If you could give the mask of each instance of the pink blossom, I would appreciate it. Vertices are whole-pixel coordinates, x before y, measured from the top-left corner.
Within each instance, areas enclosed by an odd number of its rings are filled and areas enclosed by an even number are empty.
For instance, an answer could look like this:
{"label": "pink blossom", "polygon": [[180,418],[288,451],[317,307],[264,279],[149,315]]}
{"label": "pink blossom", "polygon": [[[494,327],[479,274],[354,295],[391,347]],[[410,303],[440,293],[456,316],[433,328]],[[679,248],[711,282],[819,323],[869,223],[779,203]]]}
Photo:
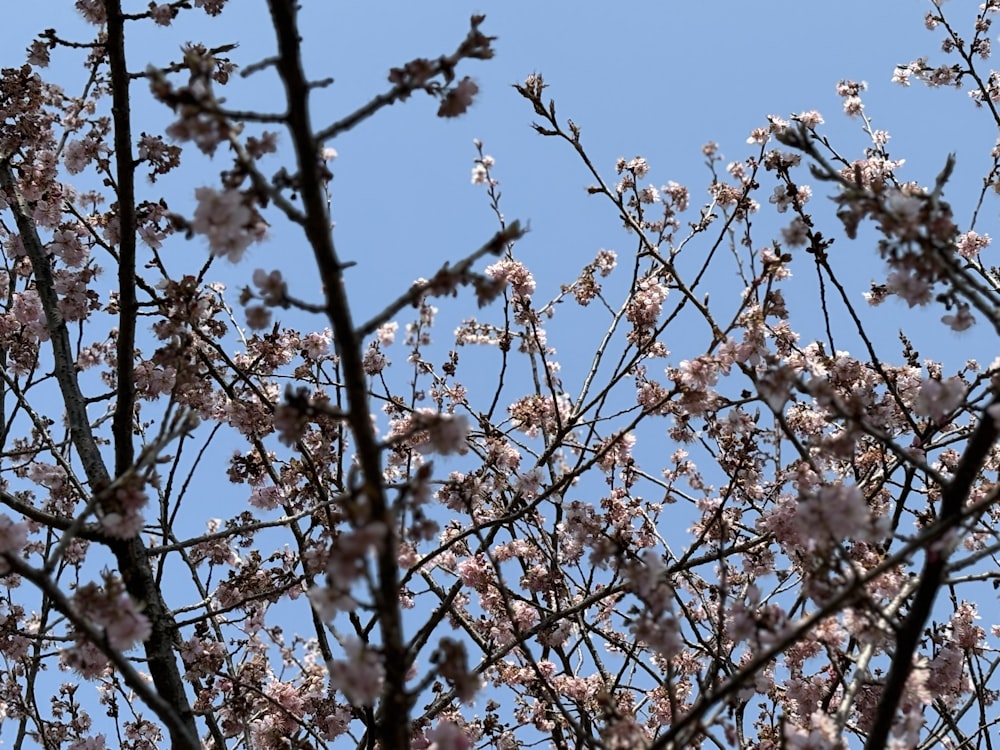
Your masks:
{"label": "pink blossom", "polygon": [[746,144],[757,145],[762,145],[768,142],[770,135],[768,128],[764,127],[757,127],[752,130],[750,135],[746,139]]}
{"label": "pink blossom", "polygon": [[150,13],[157,25],[164,26],[169,26],[174,18],[176,11],[167,3],[161,3],[150,6]]}
{"label": "pink blossom", "polygon": [[134,645],[149,638],[151,631],[151,625],[147,617],[141,612],[132,599],[124,590],[122,582],[116,578],[106,577],[105,587],[92,583],[85,584],[79,588],[73,598],[75,608],[103,630],[109,646],[117,650],[128,650]]}
{"label": "pink blossom", "polygon": [[968,305],[964,303],[959,303],[955,313],[942,316],[941,320],[953,330],[959,332],[966,330],[975,324],[975,318],[971,313]]}
{"label": "pink blossom", "polygon": [[811,188],[807,185],[797,185],[794,193],[789,193],[787,186],[783,184],[779,184],[774,190],[769,202],[775,205],[778,212],[783,213],[790,207],[799,207],[806,203],[810,198],[812,194]]}
{"label": "pink blossom", "polygon": [[651,204],[660,201],[660,194],[656,187],[652,185],[650,185],[644,188],[638,190],[639,202],[645,204]]}
{"label": "pink blossom", "polygon": [[77,9],[89,23],[97,25],[103,24],[107,21],[104,0],[76,0],[75,4]]}
{"label": "pink blossom", "polygon": [[943,381],[939,379],[929,378],[924,380],[913,404],[914,412],[929,417],[937,423],[942,424],[950,413],[959,406],[965,397],[967,388],[964,383],[956,376]]}
{"label": "pink blossom", "polygon": [[633,450],[637,439],[634,433],[625,433],[612,437],[597,448],[599,455],[598,464],[603,471],[610,471],[616,467],[622,467],[631,463]]}
{"label": "pink blossom", "polygon": [[344,640],[343,647],[347,658],[331,660],[328,664],[331,686],[342,693],[354,706],[372,706],[381,692],[384,679],[384,672],[378,655],[369,647],[356,637],[349,637]]}
{"label": "pink blossom", "polygon": [[232,262],[238,262],[246,249],[255,238],[250,229],[253,218],[251,210],[247,207],[243,196],[235,190],[218,191],[209,187],[196,188],[195,195],[198,203],[192,224],[192,229],[208,238],[211,254],[218,256],[225,256]]}
{"label": "pink blossom", "polygon": [[311,332],[304,337],[303,342],[303,352],[304,356],[311,360],[315,361],[329,354],[330,349],[331,337],[328,331],[322,332]]}
{"label": "pink blossom", "polygon": [[[18,555],[27,543],[28,529],[25,523],[16,523],[7,514],[0,514],[0,555]],[[0,559],[0,574],[7,572],[9,566]]]}
{"label": "pink blossom", "polygon": [[50,52],[47,45],[39,39],[34,39],[30,45],[27,60],[28,64],[37,67],[43,68],[48,67],[50,60]]}
{"label": "pink blossom", "polygon": [[493,167],[495,161],[493,156],[485,155],[476,159],[476,163],[472,170],[471,179],[472,184],[476,185],[483,184],[487,184],[488,180],[489,169]]}
{"label": "pink blossom", "polygon": [[854,96],[867,89],[867,83],[863,81],[858,82],[851,80],[840,80],[836,86],[836,91],[839,96],[843,97]]}
{"label": "pink blossom", "polygon": [[314,586],[307,591],[307,597],[312,607],[323,622],[332,622],[339,611],[353,611],[357,606],[357,602],[350,596],[331,586]]}
{"label": "pink blossom", "polygon": [[821,487],[816,494],[800,498],[797,504],[797,521],[803,535],[810,538],[810,544],[822,534],[829,539],[838,541],[850,537],[878,541],[880,535],[864,496],[857,486],[838,483]]}
{"label": "pink blossom", "polygon": [[16,321],[23,326],[28,333],[41,341],[47,341],[49,337],[47,322],[37,291],[33,289],[28,289],[15,293],[11,311]]}
{"label": "pink blossom", "polygon": [[661,312],[663,303],[666,299],[668,294],[668,288],[655,277],[648,276],[638,280],[633,290],[633,294],[626,309],[626,317],[637,328],[647,328],[655,326]]}
{"label": "pink blossom", "polygon": [[674,181],[670,181],[666,185],[662,185],[660,190],[664,197],[664,201],[669,203],[675,211],[680,212],[687,211],[689,204],[689,192],[687,188]]}
{"label": "pink blossom", "polygon": [[382,549],[386,543],[387,531],[383,523],[373,521],[359,528],[343,532],[337,537],[336,544],[330,549],[329,558],[325,567],[331,586],[342,592],[347,592],[356,580],[360,579],[365,573],[368,556]]}
{"label": "pink blossom", "polygon": [[92,159],[94,155],[83,141],[77,140],[72,140],[65,146],[63,158],[67,171],[71,174],[77,174],[83,171]]}
{"label": "pink blossom", "polygon": [[814,128],[825,122],[821,114],[815,110],[800,112],[796,117],[797,120],[808,128]]}
{"label": "pink blossom", "polygon": [[598,252],[594,262],[595,269],[599,272],[602,277],[608,277],[617,265],[617,254],[612,250],[607,250],[602,248]]}
{"label": "pink blossom", "polygon": [[468,419],[463,415],[453,415],[419,412],[415,415],[415,421],[427,430],[427,441],[417,446],[417,450],[423,453],[437,453],[443,455],[466,452],[467,446],[466,442],[469,431]]}
{"label": "pink blossom", "polygon": [[247,327],[252,330],[263,330],[271,326],[272,313],[268,308],[262,305],[250,305],[245,308],[245,312]]}
{"label": "pink blossom", "polygon": [[844,99],[843,106],[844,112],[849,116],[854,117],[862,114],[864,107],[861,98],[858,96],[849,96]]}
{"label": "pink blossom", "polygon": [[365,373],[370,376],[375,376],[382,372],[389,363],[386,357],[381,352],[377,346],[373,344],[365,352],[362,362]]}
{"label": "pink blossom", "polygon": [[68,745],[68,750],[103,750],[107,747],[105,734],[98,734],[94,736],[75,740]]}
{"label": "pink blossom", "polygon": [[67,667],[77,672],[86,679],[91,680],[110,673],[110,666],[107,658],[96,645],[88,641],[77,641],[74,646],[64,649],[60,654],[60,660]]}
{"label": "pink blossom", "polygon": [[113,503],[109,503],[108,509],[103,512],[100,518],[101,525],[105,532],[114,537],[124,539],[130,538],[138,534],[145,522],[141,511],[148,501],[148,497],[143,487],[142,478],[134,477],[129,481],[123,484],[115,490]]}
{"label": "pink blossom", "polygon": [[127,594],[123,594],[115,600],[115,605],[103,622],[106,636],[112,648],[126,650],[135,644],[147,640],[151,633],[151,625],[147,617],[137,610],[132,599]]}
{"label": "pink blossom", "polygon": [[505,259],[485,268],[485,274],[501,282],[507,283],[511,286],[516,297],[524,299],[530,298],[535,290],[535,281],[533,275],[518,261],[510,259]]}
{"label": "pink blossom", "polygon": [[456,723],[446,720],[440,720],[433,729],[427,733],[427,738],[431,743],[426,750],[469,750],[473,747],[473,743],[464,731]]}
{"label": "pink blossom", "polygon": [[902,225],[914,225],[918,223],[920,214],[924,207],[924,198],[920,195],[892,188],[884,199],[885,210]]}
{"label": "pink blossom", "polygon": [[282,487],[272,486],[258,487],[254,488],[248,501],[250,504],[263,510],[272,510],[278,508],[286,501]]}
{"label": "pink blossom", "polygon": [[806,718],[804,726],[793,722],[785,723],[784,734],[784,746],[789,750],[844,750],[846,746],[841,737],[834,718],[822,710],[818,709]]}
{"label": "pink blossom", "polygon": [[[0,717],[27,724],[30,740],[57,747],[103,746],[90,725],[94,706],[111,717],[117,745],[146,750],[170,743],[131,672],[110,666],[113,648],[162,686],[181,676],[205,740],[269,750],[350,740],[387,744],[383,731],[409,721],[413,750],[514,750],[540,741],[623,750],[657,744],[841,749],[864,740],[877,715],[892,720],[893,747],[952,742],[973,745],[990,731],[971,720],[995,694],[998,625],[980,623],[970,598],[990,579],[996,449],[968,462],[977,420],[1000,422],[1000,358],[987,369],[919,326],[927,316],[901,307],[901,347],[894,348],[884,308],[854,317],[837,279],[848,281],[865,243],[845,251],[805,182],[824,181],[848,235],[872,241],[887,268],[866,296],[874,305],[895,294],[912,306],[939,303],[941,322],[958,332],[989,316],[994,272],[982,262],[990,236],[956,228],[980,226],[977,204],[950,185],[909,183],[887,153],[888,132],[871,129],[864,82],[840,81],[836,92],[869,143],[837,145],[816,110],[766,118],[736,161],[706,144],[706,205],[680,183],[654,183],[645,157],[619,158],[610,184],[592,171],[587,142],[533,74],[523,85],[538,127],[590,168],[592,204],[631,233],[627,251],[565,256],[561,277],[538,279],[512,255],[512,232],[484,238],[492,260],[450,264],[409,297],[415,312],[404,320],[407,296],[350,300],[281,251],[241,282],[235,298],[217,280],[265,233],[264,208],[309,247],[331,228],[332,135],[389,101],[379,96],[346,120],[308,124],[254,100],[256,77],[282,74],[296,91],[324,96],[323,80],[298,81],[284,51],[250,68],[236,92],[222,90],[236,69],[228,47],[192,43],[142,72],[174,123],[134,139],[141,200],[127,207],[122,189],[105,40],[118,23],[98,0],[73,0],[94,29],[95,45],[44,34],[28,51],[32,64],[45,65],[52,49],[102,73],[77,96],[17,64],[0,70],[14,188],[1,191],[0,348],[3,352],[5,468],[0,477],[0,569],[9,588],[0,607],[0,655],[11,673],[0,684]],[[962,32],[935,7],[928,21],[942,39],[942,61],[916,60],[897,69],[896,81],[972,87],[974,104],[1000,102],[1000,73],[972,67],[987,53],[997,0],[985,0]],[[428,93],[448,118],[465,112],[479,93],[465,58],[488,57],[478,15],[455,53],[413,60],[390,73],[393,97]],[[923,560],[956,559],[911,654],[897,647]],[[129,26],[153,28],[224,10],[224,0],[142,1],[128,15]],[[964,499],[983,513],[936,535],[943,486],[960,468],[975,468]],[[178,166],[202,155],[169,135],[228,155],[186,209]],[[471,179],[494,218],[506,223],[492,158],[477,141]],[[117,265],[126,227],[141,242],[133,271],[139,307],[95,263]],[[8,568],[23,557],[67,594],[70,612],[27,606],[46,593]],[[325,279],[343,273],[348,291],[379,263],[346,246],[344,258],[321,257]],[[139,601],[128,594],[149,564],[157,587],[186,567],[188,583],[167,595],[176,629],[152,589]],[[887,669],[895,658],[914,664],[899,705],[881,706]],[[785,289],[793,265],[815,266],[795,248],[804,245],[821,265],[818,292]],[[211,262],[188,264],[169,247],[187,233],[204,236]],[[786,225],[772,247],[750,215],[769,200]],[[29,677],[46,667],[75,673],[46,696]],[[346,349],[354,321],[375,314],[386,320]],[[996,181],[1000,144],[980,171],[987,189]],[[225,471],[234,486],[206,493],[212,470]],[[467,319],[460,305],[504,301]],[[442,321],[461,320],[452,343],[442,339]],[[385,714],[394,698],[407,701],[407,716]],[[60,319],[64,328],[50,347],[48,321]],[[454,291],[459,308],[429,303]],[[835,349],[860,339],[859,357]]]}
{"label": "pink blossom", "polygon": [[803,218],[797,216],[792,221],[789,226],[781,229],[782,238],[784,243],[791,247],[800,247],[805,245],[808,241],[808,227],[802,219]]}
{"label": "pink blossom", "polygon": [[477,591],[483,592],[487,590],[494,580],[493,572],[483,555],[476,555],[459,563],[457,572],[463,583]]}
{"label": "pink blossom", "polygon": [[910,78],[913,73],[909,66],[897,65],[894,69],[891,82],[904,86],[910,86]]}
{"label": "pink blossom", "polygon": [[888,275],[886,286],[887,290],[903,298],[910,307],[925,305],[930,302],[932,295],[931,285],[924,279],[919,277],[913,273],[905,271],[894,271]]}
{"label": "pink blossom", "polygon": [[627,161],[619,158],[617,170],[620,173],[624,171],[628,171],[637,179],[643,179],[648,173],[649,169],[649,165],[646,159],[640,156],[637,156]]}
{"label": "pink blossom", "polygon": [[376,334],[381,346],[388,346],[394,343],[399,326],[397,322],[393,321],[381,325],[377,330]]}
{"label": "pink blossom", "polygon": [[204,9],[207,15],[216,16],[221,13],[226,2],[226,0],[195,0],[195,7]]}
{"label": "pink blossom", "polygon": [[956,240],[956,250],[962,257],[970,260],[980,254],[982,250],[989,246],[991,242],[991,238],[989,234],[980,235],[974,231],[969,231],[960,235]]}
{"label": "pink blossom", "polygon": [[269,305],[281,305],[285,300],[288,291],[287,284],[284,280],[279,270],[273,270],[268,272],[258,268],[253,273],[253,282],[258,288],[259,293],[262,299]]}
{"label": "pink blossom", "polygon": [[53,232],[52,241],[49,247],[49,251],[61,258],[68,266],[79,267],[83,266],[89,254],[88,248],[80,241],[85,232],[79,224],[58,229]]}

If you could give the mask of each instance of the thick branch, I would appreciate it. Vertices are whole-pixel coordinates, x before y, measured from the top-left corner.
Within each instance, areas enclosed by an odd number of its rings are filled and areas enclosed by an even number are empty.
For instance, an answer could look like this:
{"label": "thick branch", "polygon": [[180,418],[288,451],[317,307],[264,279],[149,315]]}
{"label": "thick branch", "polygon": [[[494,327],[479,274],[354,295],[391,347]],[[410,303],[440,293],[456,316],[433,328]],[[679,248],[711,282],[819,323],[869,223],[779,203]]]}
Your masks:
{"label": "thick branch", "polygon": [[326,312],[332,328],[341,364],[348,404],[348,420],[355,437],[358,459],[363,476],[363,493],[368,502],[368,521],[384,523],[388,533],[377,558],[378,581],[373,592],[379,615],[385,675],[381,714],[392,718],[374,728],[381,750],[405,750],[409,745],[410,732],[409,705],[405,688],[407,663],[398,593],[399,581],[395,527],[382,480],[381,457],[371,418],[360,341],[356,334],[348,303],[342,265],[334,248],[319,169],[318,144],[312,133],[308,105],[310,88],[301,65],[300,40],[295,4],[280,0],[269,0],[269,7],[277,36],[279,56],[276,66],[286,90],[289,131],[294,144],[301,183],[301,195],[305,216],[304,227],[326,291]]}
{"label": "thick branch", "polygon": [[[72,440],[79,455],[92,492],[99,493],[111,485],[111,480],[90,426],[84,397],[79,386],[68,328],[59,311],[51,264],[31,215],[31,209],[17,185],[10,159],[8,155],[0,161],[0,182],[33,269],[36,289],[45,314],[53,358],[53,371],[60,389]],[[188,743],[187,735],[197,737],[197,729],[173,650],[176,626],[156,584],[143,541],[137,537],[129,540],[113,540],[109,543],[129,595],[142,605],[151,625],[152,633],[144,645],[157,693],[177,711],[178,723],[186,727],[185,736],[173,735],[175,748],[198,747]]]}
{"label": "thick branch", "polygon": [[[913,665],[913,657],[941,585],[950,550],[946,538],[931,544],[926,550],[925,561],[918,588],[908,614],[898,632],[895,652],[873,725],[867,739],[865,750],[880,750],[887,746],[888,739],[905,686]],[[946,526],[957,521],[961,516],[973,484],[998,436],[997,426],[990,414],[985,411],[957,467],[953,478],[942,491],[940,523]],[[994,399],[990,405],[1000,404],[1000,399]]]}
{"label": "thick branch", "polygon": [[135,391],[134,372],[135,329],[138,310],[135,291],[136,237],[135,187],[134,182],[135,162],[132,156],[130,113],[129,80],[125,56],[124,25],[120,0],[107,0],[107,47],[112,87],[112,113],[114,121],[114,142],[118,201],[117,214],[119,225],[119,256],[118,273],[119,295],[119,317],[117,347],[117,398],[113,421],[113,429],[116,458],[115,474],[120,477],[130,468],[134,460],[133,431]]}
{"label": "thick branch", "polygon": [[[117,398],[112,427],[115,447],[115,476],[121,477],[131,470],[134,462],[133,426],[136,391],[134,378],[135,334],[138,307],[135,293],[136,275],[136,242],[137,230],[134,177],[136,163],[132,155],[129,79],[125,51],[124,28],[125,21],[120,0],[107,0],[107,48],[112,86],[115,158],[117,170],[119,237],[119,327],[117,343]],[[175,709],[178,719],[170,728],[172,747],[185,747],[193,738],[197,744],[197,728],[174,652],[177,627],[153,575],[145,545],[138,536],[127,540],[111,540],[109,546],[115,555],[124,581],[131,596],[141,602],[152,626],[152,634],[145,644],[149,670],[160,696]]]}
{"label": "thick branch", "polygon": [[85,401],[76,378],[74,357],[68,329],[59,311],[51,264],[32,218],[32,210],[17,185],[9,155],[4,155],[0,165],[0,185],[4,190],[24,247],[33,267],[36,290],[45,313],[54,362],[54,374],[63,396],[66,417],[73,443],[80,456],[84,470],[93,490],[109,485],[110,478],[90,428]]}
{"label": "thick branch", "polygon": [[200,750],[201,744],[192,726],[187,726],[169,701],[160,695],[132,665],[128,658],[115,649],[109,646],[103,633],[88,620],[77,613],[71,603],[48,576],[30,566],[18,556],[6,554],[2,556],[13,572],[32,583],[47,596],[54,608],[105,655],[121,675],[126,685],[136,693],[164,723],[170,732],[173,742],[171,747],[175,750]]}

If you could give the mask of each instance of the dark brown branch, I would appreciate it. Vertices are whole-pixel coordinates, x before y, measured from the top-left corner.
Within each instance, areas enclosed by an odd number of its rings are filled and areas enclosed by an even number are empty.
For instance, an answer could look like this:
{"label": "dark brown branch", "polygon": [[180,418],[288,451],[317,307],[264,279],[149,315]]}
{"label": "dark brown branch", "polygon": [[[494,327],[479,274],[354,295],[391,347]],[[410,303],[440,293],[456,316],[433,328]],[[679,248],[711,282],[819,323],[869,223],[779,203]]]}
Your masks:
{"label": "dark brown branch", "polygon": [[[78,382],[69,330],[59,311],[51,264],[31,215],[31,209],[17,185],[8,154],[0,160],[0,182],[33,269],[36,289],[45,314],[53,357],[53,371],[59,385],[72,441],[79,455],[92,492],[99,492],[111,485],[111,480],[90,426],[84,397]],[[184,733],[173,736],[174,748],[198,748],[197,729],[173,650],[176,626],[155,582],[143,542],[137,537],[127,540],[111,540],[108,545],[115,556],[128,593],[141,605],[150,621],[152,633],[144,645],[149,663],[149,670],[159,695],[177,711],[177,724],[186,728]]]}
{"label": "dark brown branch", "polygon": [[398,593],[399,577],[396,539],[391,530],[395,528],[382,479],[381,457],[371,418],[360,341],[356,334],[348,302],[341,263],[334,247],[324,196],[323,181],[318,168],[318,143],[312,132],[309,111],[309,85],[301,65],[300,34],[297,24],[296,6],[284,0],[268,0],[278,42],[279,56],[276,66],[285,87],[288,111],[288,124],[298,163],[305,220],[303,226],[314,255],[326,293],[326,313],[331,324],[341,364],[348,405],[348,421],[355,436],[358,459],[363,477],[363,495],[368,501],[366,521],[383,522],[388,532],[377,558],[378,582],[373,592],[380,617],[381,641],[385,678],[381,709],[383,715],[392,718],[376,727],[375,732],[382,750],[405,750],[410,744],[409,704],[406,693],[407,663]]}
{"label": "dark brown branch", "polygon": [[456,279],[465,279],[474,263],[484,256],[489,254],[498,255],[504,252],[508,244],[524,236],[526,230],[521,228],[519,222],[514,221],[511,225],[498,232],[480,248],[453,266],[443,266],[432,280],[414,285],[377,315],[357,328],[356,336],[359,340],[375,331],[378,327],[387,322],[397,313],[405,307],[415,305],[426,293],[431,293],[435,286],[435,279],[447,274]]}
{"label": "dark brown branch", "polygon": [[115,450],[115,476],[122,476],[131,466],[134,460],[133,432],[135,392],[134,371],[135,329],[138,309],[135,290],[137,218],[135,208],[135,161],[132,156],[129,85],[125,55],[124,24],[120,0],[110,0],[107,4],[107,49],[111,79],[117,195],[117,216],[119,224],[119,258],[118,266],[119,316],[117,346],[117,399],[113,419],[113,430]]}
{"label": "dark brown branch", "polygon": [[60,313],[51,264],[32,217],[32,209],[19,189],[10,160],[10,155],[5,154],[0,162],[0,186],[6,193],[6,198],[34,272],[36,290],[45,313],[54,362],[54,373],[63,397],[68,425],[73,443],[80,456],[84,470],[93,488],[102,488],[111,482],[90,428],[85,401],[76,378],[74,357],[68,328]]}
{"label": "dark brown branch", "polygon": [[34,584],[49,600],[54,608],[68,620],[78,632],[82,634],[102,652],[121,675],[124,681],[164,723],[171,735],[173,750],[200,750],[201,746],[197,735],[171,703],[135,669],[129,659],[109,645],[104,634],[88,620],[77,613],[71,603],[48,576],[30,566],[18,555],[2,554],[11,571]]}
{"label": "dark brown branch", "polygon": [[[388,91],[376,96],[353,112],[318,132],[315,137],[316,142],[321,144],[353,128],[385,107],[406,99],[416,91],[423,89],[429,92],[438,88],[433,79],[442,76],[448,81],[452,79],[454,69],[462,59],[489,59],[493,53],[489,43],[495,38],[483,36],[478,30],[478,26],[485,16],[473,16],[471,30],[455,52],[447,56],[442,56],[434,60],[424,60],[418,61],[426,66],[419,76],[404,76]],[[280,60],[277,65],[280,71],[281,65]],[[310,88],[307,83],[306,92]]]}
{"label": "dark brown branch", "polygon": [[[914,654],[941,585],[950,550],[946,538],[930,544],[926,549],[924,566],[920,576],[920,582],[907,616],[897,633],[895,651],[873,725],[866,741],[865,750],[880,750],[887,746],[888,739],[907,680],[912,670]],[[957,522],[961,517],[972,486],[982,469],[987,456],[997,440],[998,432],[995,420],[985,411],[951,479],[943,489],[940,512],[940,524],[947,527]],[[1000,399],[994,399],[990,405],[1000,404]]]}

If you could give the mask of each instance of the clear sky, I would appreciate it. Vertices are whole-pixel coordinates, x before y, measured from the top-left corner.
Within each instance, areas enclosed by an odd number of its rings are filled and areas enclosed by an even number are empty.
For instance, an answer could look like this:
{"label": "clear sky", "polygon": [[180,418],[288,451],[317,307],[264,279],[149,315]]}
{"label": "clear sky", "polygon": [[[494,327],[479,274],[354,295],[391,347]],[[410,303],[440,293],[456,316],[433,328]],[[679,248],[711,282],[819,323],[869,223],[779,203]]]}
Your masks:
{"label": "clear sky", "polygon": [[[844,117],[834,86],[842,78],[868,81],[865,103],[875,126],[890,131],[889,153],[908,162],[900,177],[929,184],[951,151],[958,155],[955,179],[947,193],[963,230],[979,185],[977,171],[994,145],[996,132],[960,91],[928,91],[919,83],[906,90],[889,82],[895,65],[926,55],[940,59],[939,35],[923,29],[923,16],[930,4],[921,0],[646,2],[466,2],[302,1],[308,71],[317,78],[332,76],[336,82],[316,95],[313,114],[318,127],[336,120],[387,88],[387,70],[416,57],[451,52],[466,34],[470,13],[485,12],[484,33],[497,36],[495,60],[463,63],[458,75],[472,75],[481,91],[469,114],[452,122],[435,118],[436,104],[423,95],[389,109],[330,144],[338,150],[333,187],[335,238],[343,259],[358,262],[349,275],[357,320],[365,319],[419,278],[478,247],[497,230],[482,187],[469,184],[477,137],[495,159],[505,216],[530,223],[531,231],[516,250],[539,280],[539,299],[552,296],[604,247],[626,256],[634,247],[610,208],[584,192],[591,180],[567,145],[534,134],[532,109],[510,86],[532,72],[543,72],[560,117],[580,124],[588,152],[608,180],[613,181],[615,158],[643,155],[653,167],[648,180],[657,186],[672,180],[689,186],[694,206],[707,200],[708,176],[700,146],[715,140],[729,161],[751,155],[746,136],[770,114],[782,116],[817,108],[827,119],[822,131],[856,158],[865,144],[859,122]],[[193,12],[179,29],[140,29],[126,41],[134,71],[174,56],[179,42],[190,38],[210,46],[239,42],[232,58],[245,66],[273,53],[270,19],[263,0],[232,0],[220,23]],[[295,233],[275,224],[272,239],[251,249],[242,265],[221,267],[234,296],[257,267],[282,269],[297,297],[315,300],[318,292],[310,256]],[[51,26],[70,39],[87,40],[70,0],[37,0],[6,16],[0,66],[21,65],[24,47],[36,32]],[[233,84],[230,104],[280,112],[282,94],[265,75]],[[162,181],[181,210],[199,184],[214,184],[224,160]],[[861,242],[836,248],[858,255],[855,281],[859,291],[881,272],[875,249]],[[589,361],[593,339],[574,340],[574,330],[552,338],[564,367]],[[77,57],[57,50],[50,74],[75,95],[84,82]],[[137,85],[136,130],[164,121],[163,111]],[[476,307],[468,296],[439,302],[446,331]],[[173,244],[178,269],[188,260],[192,271],[201,266],[208,250],[198,241]],[[943,329],[926,339],[941,350],[924,352],[934,358],[951,358],[955,337]],[[891,342],[906,305],[890,300],[883,333]],[[988,330],[961,338],[961,349],[994,349]],[[975,5],[954,1],[949,9],[966,29]],[[996,205],[989,205],[978,231],[994,233]],[[766,210],[759,238],[782,225]],[[825,186],[815,186],[815,200],[822,200]],[[803,287],[803,301],[815,292]]]}
{"label": "clear sky", "polygon": [[[433,117],[436,105],[426,96],[396,105],[333,143],[340,155],[334,165],[333,207],[338,248],[345,258],[360,262],[352,276],[359,315],[374,310],[382,298],[367,290],[399,289],[481,243],[494,230],[482,189],[468,183],[476,137],[496,159],[506,216],[530,222],[532,231],[519,249],[545,289],[567,281],[601,247],[629,249],[612,215],[583,191],[590,180],[569,148],[531,132],[532,111],[510,86],[535,70],[543,73],[562,118],[570,117],[583,128],[583,140],[598,167],[612,178],[615,157],[642,154],[652,166],[649,181],[657,185],[673,180],[690,187],[695,206],[703,200],[709,179],[699,147],[712,139],[728,160],[748,157],[747,134],[767,117],[817,108],[827,119],[823,131],[847,151],[864,147],[858,121],[842,117],[834,86],[841,77],[868,81],[867,108],[876,126],[891,132],[890,155],[908,159],[904,177],[926,183],[938,172],[948,152],[958,151],[955,191],[969,166],[987,155],[995,135],[960,92],[902,88],[890,83],[893,65],[937,52],[938,36],[923,29],[922,18],[929,4],[920,0],[846,0],[836,3],[757,2],[623,3],[452,2],[410,3],[373,1],[347,3],[303,2],[308,70],[318,78],[332,76],[336,83],[316,95],[313,112],[318,125],[331,122],[386,88],[387,69],[411,59],[453,50],[464,35],[471,12],[486,13],[485,32],[499,37],[494,61],[470,61],[459,72],[474,76],[482,91],[469,114],[451,122]],[[249,64],[273,51],[267,6],[260,0],[233,0],[221,23],[190,12],[178,29],[139,28],[128,41],[134,70],[172,55],[181,40],[196,39],[211,45],[240,42],[233,60]],[[42,27],[81,28],[70,0],[37,0],[34,10],[8,18],[1,64],[19,65],[24,44]],[[241,284],[254,266],[275,267],[293,257],[307,270],[307,256],[294,256],[277,226],[271,243],[256,248],[230,281]],[[263,75],[227,90],[230,103],[281,110],[280,94]],[[83,82],[72,56],[58,54],[52,68],[72,94]],[[137,128],[160,121],[163,111],[143,95],[137,98]],[[205,164],[203,183],[210,183],[218,170]],[[198,255],[193,245],[176,251]]]}

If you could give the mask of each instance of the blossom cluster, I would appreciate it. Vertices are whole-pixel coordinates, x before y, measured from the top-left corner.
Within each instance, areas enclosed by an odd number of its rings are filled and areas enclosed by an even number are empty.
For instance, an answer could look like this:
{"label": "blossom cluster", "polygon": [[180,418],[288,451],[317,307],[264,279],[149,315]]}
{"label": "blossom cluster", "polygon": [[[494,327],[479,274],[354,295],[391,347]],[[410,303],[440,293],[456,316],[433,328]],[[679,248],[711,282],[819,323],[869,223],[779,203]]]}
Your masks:
{"label": "blossom cluster", "polygon": [[[310,131],[307,101],[325,82],[308,79],[298,57],[294,9],[275,6],[276,56],[243,68],[248,76],[272,73],[285,89],[286,113],[237,112],[221,94],[237,80],[235,47],[186,44],[178,58],[143,72],[115,56],[124,23],[151,23],[164,33],[197,7],[211,16],[238,11],[221,0],[154,4],[125,18],[100,1],[78,0],[78,11],[100,34],[86,49],[46,33],[30,48],[26,67],[0,71],[0,209],[0,335],[4,461],[0,469],[0,569],[8,595],[0,606],[0,649],[9,675],[0,685],[0,711],[31,741],[50,748],[155,747],[337,747],[349,738],[384,747],[453,748],[716,746],[835,748],[883,734],[900,746],[985,743],[992,726],[974,723],[997,691],[999,629],[981,603],[995,582],[1000,363],[941,346],[914,315],[938,307],[945,337],[986,320],[1000,331],[1000,289],[978,208],[944,201],[951,164],[928,186],[905,180],[861,81],[841,80],[834,90],[868,141],[859,153],[835,149],[817,110],[769,118],[749,133],[746,156],[726,162],[717,143],[707,143],[704,192],[665,178],[641,154],[602,165],[589,156],[581,127],[559,119],[540,73],[516,86],[535,114],[537,133],[569,145],[593,175],[586,200],[602,201],[631,249],[567,248],[574,272],[554,282],[503,216],[498,163],[477,140],[470,181],[481,186],[500,229],[476,252],[390,294],[365,323],[353,318],[353,274],[381,273],[332,244],[335,138],[385,107],[423,90],[446,118],[463,114],[481,90],[460,64],[493,55],[478,15],[454,54],[412,60],[389,71],[390,90],[344,118]],[[963,39],[938,5],[926,18],[950,61],[899,66],[896,81],[968,87],[978,105],[1000,101],[1000,78],[974,67],[989,55],[990,0]],[[312,288],[282,262],[242,263],[273,221],[310,249],[320,281]],[[134,77],[144,77],[164,111],[154,132],[126,133],[121,114]],[[56,56],[76,54],[96,73],[79,98],[43,81],[41,70]],[[885,311],[858,306],[857,269],[865,238],[873,238],[871,304],[899,303],[899,338],[885,338]],[[212,155],[225,165],[178,201],[170,193],[191,162]],[[174,250],[195,236],[208,244],[194,267]],[[44,696],[58,668],[80,677]],[[980,198],[999,184],[994,153]],[[464,303],[480,308],[476,318],[453,316]]]}

